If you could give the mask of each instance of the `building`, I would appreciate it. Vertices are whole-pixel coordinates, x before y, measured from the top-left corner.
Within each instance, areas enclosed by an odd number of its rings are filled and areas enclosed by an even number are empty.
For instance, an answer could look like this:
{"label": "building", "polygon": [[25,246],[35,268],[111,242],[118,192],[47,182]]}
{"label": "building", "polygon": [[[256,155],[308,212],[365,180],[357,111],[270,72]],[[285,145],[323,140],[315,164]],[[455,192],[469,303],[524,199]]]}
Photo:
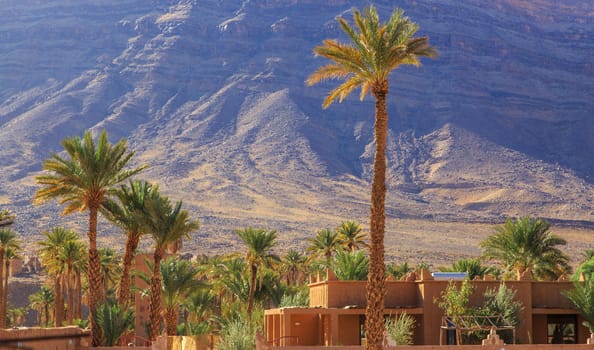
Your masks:
{"label": "building", "polygon": [[[304,346],[361,345],[363,341],[366,300],[366,281],[339,281],[329,269],[327,280],[322,280],[318,277],[309,284],[309,307],[294,307],[265,310],[265,335],[267,343],[277,346],[286,346],[297,345]],[[582,325],[582,319],[578,312],[560,292],[573,288],[572,282],[567,281],[545,282],[532,281],[529,277],[516,281],[505,281],[506,286],[516,291],[516,300],[521,302],[524,307],[521,316],[522,322],[516,329],[516,338],[518,343],[546,344],[558,341],[559,330],[564,330],[562,341],[566,343],[585,343],[589,335],[588,329]],[[386,281],[385,312],[386,316],[406,313],[413,316],[416,322],[413,341],[415,345],[433,345],[446,344],[452,335],[441,329],[444,314],[436,302],[450,281],[435,279],[424,270],[420,277],[402,281]],[[471,281],[474,291],[469,304],[476,307],[483,304],[483,296],[486,290],[498,288],[501,282],[492,280]]]}

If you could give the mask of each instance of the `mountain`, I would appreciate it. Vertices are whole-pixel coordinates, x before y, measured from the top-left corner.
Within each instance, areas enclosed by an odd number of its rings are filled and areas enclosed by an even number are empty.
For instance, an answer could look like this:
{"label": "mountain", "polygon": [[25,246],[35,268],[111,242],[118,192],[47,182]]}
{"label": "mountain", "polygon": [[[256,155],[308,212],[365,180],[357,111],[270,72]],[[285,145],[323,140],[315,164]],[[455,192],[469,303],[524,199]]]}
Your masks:
{"label": "mountain", "polygon": [[[232,229],[254,226],[278,230],[283,247],[303,247],[316,229],[337,226],[342,220],[355,219],[367,223],[372,154],[373,99],[360,102],[356,95],[323,111],[320,104],[334,83],[305,87],[304,79],[325,61],[313,56],[312,49],[326,38],[345,39],[336,22],[338,15],[350,20],[352,7],[364,8],[366,1],[260,0],[56,0],[51,2],[5,0],[0,11],[0,167],[0,205],[18,213],[17,229],[32,243],[43,229],[68,222],[84,231],[85,216],[60,218],[61,207],[54,203],[36,207],[31,204],[42,162],[60,149],[60,139],[106,128],[113,142],[125,137],[136,154],[134,163],[151,165],[141,177],[159,184],[162,191],[174,200],[182,200],[202,227],[186,248],[196,254],[225,252],[240,246]],[[594,157],[594,124],[590,121],[594,113],[594,3],[584,0],[505,0],[494,2],[471,0],[376,1],[382,19],[387,17],[395,5],[403,8],[440,53],[439,59],[423,61],[422,68],[402,67],[392,75],[388,109],[390,116],[387,230],[388,257],[447,260],[453,255],[476,255],[476,243],[507,217],[530,215],[548,218],[558,227],[569,227],[575,253],[588,247],[594,223]],[[102,224],[104,244],[119,237],[115,229]]]}

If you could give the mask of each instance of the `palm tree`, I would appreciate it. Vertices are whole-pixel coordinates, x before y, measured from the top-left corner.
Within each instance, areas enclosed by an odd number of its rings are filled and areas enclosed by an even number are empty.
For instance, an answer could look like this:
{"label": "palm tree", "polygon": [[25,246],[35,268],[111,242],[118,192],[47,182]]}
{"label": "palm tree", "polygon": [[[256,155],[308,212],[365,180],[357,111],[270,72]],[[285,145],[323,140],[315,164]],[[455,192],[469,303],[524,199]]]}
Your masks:
{"label": "palm tree", "polygon": [[42,285],[39,291],[30,295],[29,300],[31,308],[37,310],[38,324],[41,326],[49,326],[51,322],[51,317],[50,308],[53,304],[55,300],[54,298],[54,294],[51,288],[45,285]]}
{"label": "palm tree", "polygon": [[120,255],[113,248],[109,247],[104,247],[97,250],[99,251],[101,271],[101,283],[104,288],[103,294],[107,296],[114,292],[115,285],[121,274],[121,268],[119,263],[120,259]]}
{"label": "palm tree", "polygon": [[204,286],[202,282],[196,279],[198,271],[192,265],[189,261],[183,260],[177,260],[174,258],[170,258],[161,263],[162,289],[165,313],[166,331],[168,336],[176,335],[176,331],[179,315],[179,311],[178,307],[186,302],[186,300],[191,294]]}
{"label": "palm tree", "polygon": [[362,15],[357,9],[353,10],[355,29],[340,17],[338,22],[352,43],[346,44],[328,39],[314,49],[315,54],[329,59],[334,62],[320,68],[308,78],[307,85],[313,85],[328,79],[344,79],[343,83],[329,93],[322,106],[326,108],[337,99],[341,102],[357,87],[361,87],[361,100],[370,92],[375,98],[375,124],[374,129],[375,149],[371,198],[370,223],[370,267],[367,286],[366,335],[369,349],[381,349],[384,331],[383,315],[385,287],[384,242],[386,180],[386,154],[388,119],[386,99],[389,91],[389,75],[395,69],[404,64],[420,65],[420,57],[436,57],[436,51],[429,45],[427,37],[413,37],[418,29],[417,25],[409,20],[399,8],[394,11],[387,23],[380,23],[378,14],[374,6],[368,6]]}
{"label": "palm tree", "polygon": [[336,252],[339,247],[343,245],[343,242],[337,232],[330,229],[321,229],[316,232],[316,236],[312,239],[308,239],[310,244],[307,250],[317,257],[322,256],[326,259],[327,268],[334,253]]}
{"label": "palm tree", "polygon": [[156,194],[145,200],[145,217],[143,221],[144,229],[153,239],[155,244],[155,248],[153,256],[153,271],[150,282],[149,327],[150,339],[154,341],[159,333],[161,306],[161,277],[160,264],[165,255],[165,250],[167,246],[183,237],[188,237],[189,233],[197,229],[199,225],[197,221],[190,221],[188,211],[181,209],[182,202],[178,202],[173,206],[168,198],[160,195]]}
{"label": "palm tree", "polygon": [[298,285],[302,284],[305,280],[307,268],[306,264],[308,260],[307,256],[293,249],[289,249],[282,259],[282,269],[287,285]]}
{"label": "palm tree", "polygon": [[186,324],[186,329],[193,327],[190,325],[206,324],[200,328],[206,331],[210,331],[211,327],[208,321],[211,311],[215,309],[216,305],[216,297],[212,290],[204,288],[195,291],[186,299],[183,305],[185,310],[184,317],[184,321]]}
{"label": "palm tree", "polygon": [[46,239],[37,243],[41,246],[39,253],[40,260],[45,267],[49,275],[53,277],[54,281],[53,286],[55,299],[54,306],[54,321],[56,326],[61,326],[64,319],[63,280],[64,271],[66,267],[63,258],[63,249],[70,241],[76,241],[80,238],[77,233],[62,227],[55,227],[48,231],[43,231],[42,234]]}
{"label": "palm tree", "polygon": [[369,260],[362,250],[352,252],[343,250],[339,250],[336,255],[333,262],[332,268],[339,280],[364,280],[367,278],[369,266]]}
{"label": "palm tree", "polygon": [[[61,143],[67,154],[66,158],[54,153],[51,159],[45,161],[43,167],[47,174],[37,176],[36,181],[43,187],[35,193],[34,203],[38,204],[53,199],[58,199],[61,204],[66,204],[62,215],[89,210],[89,218],[88,235],[89,243],[88,262],[89,308],[92,316],[98,303],[103,299],[100,273],[100,260],[97,248],[97,227],[98,213],[108,198],[112,196],[117,185],[143,170],[145,166],[138,167],[130,170],[125,169],[135,152],[127,152],[127,143],[123,138],[114,145],[109,144],[106,130],[102,132],[96,144],[90,131],[86,131],[82,139],[78,137],[66,138]],[[95,322],[95,318],[91,316],[92,340],[92,346],[98,346],[101,342],[101,333]]]}
{"label": "palm tree", "polygon": [[116,346],[121,338],[125,337],[134,327],[135,319],[133,311],[129,308],[121,307],[113,300],[107,299],[106,302],[99,304],[93,317],[95,317],[95,321],[103,334],[103,341],[102,346],[108,346],[106,347]]}
{"label": "palm tree", "polygon": [[12,327],[22,327],[25,321],[26,315],[27,315],[29,311],[28,309],[24,307],[19,307],[21,308],[12,308],[8,309],[8,324]]}
{"label": "palm tree", "polygon": [[18,244],[15,246],[10,246],[6,248],[4,255],[4,261],[5,269],[3,285],[3,290],[4,292],[2,301],[3,307],[8,317],[8,288],[9,282],[10,268],[12,260],[16,258],[20,258],[19,254],[22,248]]}
{"label": "palm tree", "polygon": [[359,224],[355,221],[347,221],[342,223],[340,227],[337,228],[337,231],[345,249],[349,251],[353,252],[360,249],[369,247],[368,243],[366,242],[367,238],[367,234],[363,232]]}
{"label": "palm tree", "polygon": [[250,227],[242,230],[236,230],[235,232],[241,239],[247,247],[246,261],[250,270],[250,288],[247,311],[248,314],[251,318],[251,313],[253,309],[255,292],[256,290],[256,281],[259,267],[263,265],[266,266],[270,266],[273,261],[280,261],[279,257],[271,252],[272,248],[277,244],[276,240],[277,238],[276,231],[267,231],[263,229],[254,229]]}
{"label": "palm tree", "polygon": [[85,261],[87,259],[86,252],[86,245],[78,240],[68,240],[62,245],[58,256],[59,260],[66,269],[63,280],[65,282],[64,286],[67,298],[67,307],[68,305],[67,320],[68,324],[73,324],[74,319],[81,318],[81,305],[82,301],[80,287],[80,273],[86,264]]}
{"label": "palm tree", "polygon": [[392,263],[386,266],[386,272],[388,276],[391,276],[397,280],[399,280],[403,278],[409,273],[415,270],[414,269],[414,268],[407,263],[409,262],[404,262],[400,264],[394,263]]}
{"label": "palm tree", "polygon": [[594,249],[588,249],[582,254],[583,260],[579,264],[572,278],[577,281],[581,279],[583,274],[583,278],[591,278],[594,274]]}
{"label": "palm tree", "polygon": [[250,281],[245,272],[247,265],[244,259],[236,256],[229,256],[217,265],[215,274],[209,279],[214,282],[214,289],[218,291],[219,296],[221,300],[239,301],[243,303],[247,303],[250,296]]}
{"label": "palm tree", "polygon": [[281,281],[276,264],[270,266],[258,269],[258,287],[255,294],[254,299],[256,301],[266,309],[275,308],[279,306],[283,296],[288,290],[287,286]]}
{"label": "palm tree", "polygon": [[583,325],[589,329],[590,333],[594,333],[594,278],[588,278],[584,281],[575,281],[573,289],[562,292],[576,307],[584,319]]}
{"label": "palm tree", "polygon": [[20,248],[19,241],[15,232],[7,227],[0,228],[0,328],[6,328],[6,316],[7,310],[5,306],[3,301],[9,290],[4,286],[4,275],[8,276],[9,272],[8,270],[5,270],[5,265],[4,260],[6,255],[8,251]]}
{"label": "palm tree", "polygon": [[566,244],[565,240],[549,232],[550,224],[544,220],[525,217],[514,220],[508,219],[503,225],[495,227],[495,233],[480,243],[485,258],[498,261],[507,272],[515,271],[519,277],[526,271],[530,270],[534,278],[541,280],[553,280],[564,274],[569,273],[570,267],[568,263],[569,259],[557,246]]}
{"label": "palm tree", "polygon": [[462,259],[464,258],[456,260],[451,267],[443,267],[439,268],[440,271],[445,272],[465,272],[469,275],[467,276],[470,280],[474,280],[477,277],[483,278],[484,276],[497,271],[491,267],[482,265],[480,259],[474,258]]}
{"label": "palm tree", "polygon": [[122,261],[122,272],[119,285],[118,298],[118,303],[123,306],[128,305],[131,299],[130,288],[130,271],[140,239],[143,234],[141,223],[145,208],[145,199],[158,193],[158,186],[154,186],[146,181],[133,180],[127,185],[121,185],[120,190],[116,193],[119,203],[112,201],[106,202],[106,215],[108,219],[118,225],[125,231],[126,237],[126,241],[125,252]]}

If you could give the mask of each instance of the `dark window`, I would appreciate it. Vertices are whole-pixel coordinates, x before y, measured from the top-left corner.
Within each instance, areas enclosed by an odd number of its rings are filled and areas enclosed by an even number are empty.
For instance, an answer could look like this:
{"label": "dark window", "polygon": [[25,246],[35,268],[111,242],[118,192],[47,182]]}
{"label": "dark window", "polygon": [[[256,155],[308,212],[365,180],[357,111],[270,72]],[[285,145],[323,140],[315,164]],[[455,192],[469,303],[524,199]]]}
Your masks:
{"label": "dark window", "polygon": [[[446,345],[457,345],[456,336],[456,330],[454,329],[449,329],[447,330],[446,331]],[[450,318],[446,320],[448,328],[449,327],[455,327],[456,325],[452,322]]]}
{"label": "dark window", "polygon": [[576,315],[547,315],[548,341],[549,344],[577,344],[577,319]]}
{"label": "dark window", "polygon": [[360,332],[359,339],[359,345],[361,345],[365,343],[365,318],[366,320],[365,315],[359,315],[359,334]]}

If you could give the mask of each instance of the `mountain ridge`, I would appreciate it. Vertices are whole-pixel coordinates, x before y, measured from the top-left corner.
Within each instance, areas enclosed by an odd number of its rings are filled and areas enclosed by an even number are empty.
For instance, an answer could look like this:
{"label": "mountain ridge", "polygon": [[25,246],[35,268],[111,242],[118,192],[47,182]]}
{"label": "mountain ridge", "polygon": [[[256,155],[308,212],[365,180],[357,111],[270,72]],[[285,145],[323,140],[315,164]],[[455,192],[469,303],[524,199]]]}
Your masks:
{"label": "mountain ridge", "polygon": [[[84,231],[84,217],[60,218],[56,204],[33,207],[30,201],[37,187],[33,179],[52,152],[59,152],[62,138],[81,135],[85,129],[108,130],[111,141],[126,138],[138,164],[151,164],[142,177],[159,184],[162,190],[174,200],[182,200],[203,226],[188,249],[222,252],[237,246],[232,230],[247,226],[264,226],[284,232],[286,246],[302,247],[313,231],[351,218],[366,224],[373,149],[373,100],[359,101],[356,95],[323,111],[320,104],[333,83],[307,88],[303,80],[324,62],[312,55],[312,48],[326,38],[342,38],[335,17],[350,18],[351,7],[366,5],[358,1],[196,1],[185,0],[57,1],[41,6],[37,2],[9,0],[0,13],[6,20],[0,28],[0,117],[0,204],[18,213],[17,229],[34,238],[42,229],[67,221]],[[545,217],[557,224],[593,228],[594,162],[589,155],[594,148],[593,101],[594,5],[586,1],[556,2],[506,1],[486,4],[474,0],[433,2],[406,0],[399,3],[441,53],[438,60],[426,60],[419,69],[404,67],[393,74],[389,101],[390,127],[388,146],[388,235],[401,236],[397,221],[444,222],[492,225],[512,216],[530,215]],[[393,2],[376,1],[382,18],[393,9]],[[576,245],[591,244],[586,234]],[[481,238],[490,230],[483,227]]]}

